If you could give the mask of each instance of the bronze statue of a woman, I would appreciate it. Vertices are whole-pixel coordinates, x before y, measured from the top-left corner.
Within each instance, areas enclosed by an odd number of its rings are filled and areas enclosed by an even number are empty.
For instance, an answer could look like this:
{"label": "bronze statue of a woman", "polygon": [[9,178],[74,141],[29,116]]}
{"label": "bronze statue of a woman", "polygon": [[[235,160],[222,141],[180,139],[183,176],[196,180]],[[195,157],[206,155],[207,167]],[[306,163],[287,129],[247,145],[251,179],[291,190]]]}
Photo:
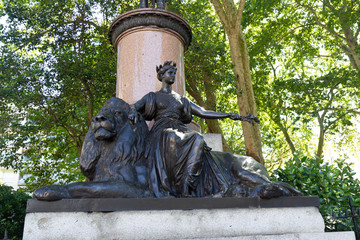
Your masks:
{"label": "bronze statue of a woman", "polygon": [[[165,9],[166,0],[152,0],[151,3],[151,7],[154,8],[155,8],[155,2],[157,6],[157,8],[161,9]],[[149,7],[148,2],[148,0],[140,0],[140,8],[147,8]]]}
{"label": "bronze statue of a woman", "polygon": [[[190,123],[193,115],[208,119],[230,118],[234,120],[250,120],[233,113],[222,113],[205,110],[192,102],[187,98],[178,94],[172,90],[172,85],[175,80],[176,68],[176,64],[170,61],[166,61],[163,65],[156,67],[158,80],[162,82],[162,88],[157,92],[151,92],[146,95],[140,100],[134,104],[134,108],[147,120],[156,120],[148,136],[147,141],[146,157],[150,168],[150,188],[157,197],[166,197],[170,195],[177,197],[200,197],[204,195],[214,193],[214,187],[218,188],[218,192],[227,190],[229,183],[225,180],[221,169],[217,168],[211,155],[202,135],[188,128],[186,124]],[[134,120],[136,114],[130,114],[130,118]],[[209,182],[217,182],[217,184],[213,183],[209,184]]]}

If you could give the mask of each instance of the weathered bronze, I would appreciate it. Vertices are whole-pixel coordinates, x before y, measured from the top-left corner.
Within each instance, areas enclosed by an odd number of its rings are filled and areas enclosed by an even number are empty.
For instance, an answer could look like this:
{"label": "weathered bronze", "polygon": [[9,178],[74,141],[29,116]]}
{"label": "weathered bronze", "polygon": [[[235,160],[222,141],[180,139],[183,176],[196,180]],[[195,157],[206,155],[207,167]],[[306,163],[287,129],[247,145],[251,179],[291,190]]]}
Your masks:
{"label": "weathered bronze", "polygon": [[90,182],[85,182],[75,183],[63,186],[58,185],[46,186],[39,189],[34,192],[33,196],[40,200],[58,200],[64,198],[79,198],[140,197],[152,196],[148,189],[147,165],[143,156],[144,148],[144,140],[148,133],[148,129],[146,123],[140,118],[135,126],[129,121],[128,116],[130,109],[130,105],[118,98],[110,98],[104,105],[104,106],[94,118],[83,143],[82,153],[80,159],[80,167],[82,172]]}
{"label": "weathered bronze", "polygon": [[[128,104],[119,98],[111,98],[94,118],[91,127],[86,135],[80,160],[80,166],[83,173],[90,181],[70,184],[65,186],[46,186],[35,191],[33,196],[40,200],[56,200],[64,198],[111,198],[115,197],[134,198],[155,197],[159,198],[174,197],[253,197],[270,198],[282,196],[296,196],[302,194],[298,191],[285,183],[271,183],[268,178],[268,174],[264,166],[249,157],[220,152],[213,152],[206,144],[201,134],[187,128],[185,124],[189,123],[194,115],[210,119],[229,118],[236,120],[247,121],[252,124],[259,121],[255,116],[249,115],[244,117],[234,113],[221,113],[205,110],[193,103],[188,99],[172,91],[172,85],[175,81],[176,65],[168,61],[156,68],[158,79],[163,83],[160,91],[147,94],[130,108]],[[155,120],[153,127],[148,131],[144,120]]]}
{"label": "weathered bronze", "polygon": [[222,196],[236,196],[240,197],[257,196],[268,198],[284,195],[291,195],[291,191],[297,195],[298,191],[284,184],[271,184],[266,176],[266,169],[252,159],[252,170],[256,169],[263,173],[258,175],[244,169],[244,161],[240,160],[238,156],[226,153],[212,153],[200,133],[188,129],[185,124],[190,123],[193,115],[209,119],[230,118],[234,120],[240,120],[259,123],[258,119],[252,115],[244,117],[234,113],[221,113],[205,110],[193,103],[188,99],[172,91],[172,85],[175,81],[176,64],[166,60],[163,66],[156,67],[158,80],[162,81],[162,89],[157,92],[151,92],[134,104],[134,111],[128,116],[131,120],[136,122],[136,112],[141,113],[145,120],[156,120],[147,138],[146,152],[145,156],[149,165],[149,183],[151,191],[158,197],[201,197],[217,195]]}
{"label": "weathered bronze", "polygon": [[269,199],[263,199],[256,197],[239,198],[235,197],[215,198],[130,198],[122,198],[72,199],[64,199],[53,204],[52,202],[44,201],[38,201],[34,199],[28,200],[26,211],[27,213],[36,212],[102,212],[125,211],[152,210],[150,211],[163,210],[179,210],[202,209],[220,209],[243,208],[260,208],[293,207],[320,207],[320,199],[316,196],[293,196],[291,197],[284,197]]}
{"label": "weathered bronze", "polygon": [[[152,0],[151,2],[152,6],[150,7],[154,8],[155,8],[155,2],[157,6],[157,8],[164,9],[165,9],[166,0]],[[140,5],[139,3],[140,8],[147,8],[149,7],[148,4],[148,0],[140,0]]]}

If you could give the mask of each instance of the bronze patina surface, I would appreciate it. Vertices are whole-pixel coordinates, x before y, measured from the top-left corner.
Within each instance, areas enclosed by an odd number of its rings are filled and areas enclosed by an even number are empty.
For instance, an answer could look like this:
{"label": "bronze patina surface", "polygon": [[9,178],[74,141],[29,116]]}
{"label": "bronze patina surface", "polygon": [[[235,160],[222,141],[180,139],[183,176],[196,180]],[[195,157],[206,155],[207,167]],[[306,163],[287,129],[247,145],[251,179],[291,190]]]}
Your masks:
{"label": "bronze patina surface", "polygon": [[[81,171],[87,178],[89,182],[79,182],[66,185],[56,185],[46,186],[36,190],[33,195],[37,199],[50,201],[73,198],[191,198],[207,197],[211,198],[234,197],[257,197],[268,199],[284,196],[298,196],[302,195],[299,191],[287,184],[278,182],[274,183],[270,181],[265,167],[250,157],[221,152],[214,152],[208,147],[201,134],[188,128],[186,124],[191,122],[193,115],[209,119],[229,118],[233,120],[246,121],[250,124],[259,124],[259,119],[251,114],[244,116],[234,113],[223,113],[206,110],[195,104],[187,98],[172,91],[177,69],[176,64],[171,61],[165,61],[165,63],[156,67],[158,80],[162,83],[162,88],[156,92],[150,92],[132,106],[119,98],[112,98],[107,101],[104,106],[94,118],[84,141],[80,162]],[[154,125],[148,130],[145,120],[154,120]]]}
{"label": "bronze patina surface", "polygon": [[320,207],[320,202],[318,197],[314,196],[302,197],[298,196],[296,197],[282,197],[274,199],[248,198],[179,198],[149,199],[106,198],[90,199],[64,199],[56,202],[40,201],[34,199],[28,200],[27,208],[27,212],[94,212],[128,211],[153,210],[182,210],[205,209],[216,209],[239,208],[275,208],[298,207]]}

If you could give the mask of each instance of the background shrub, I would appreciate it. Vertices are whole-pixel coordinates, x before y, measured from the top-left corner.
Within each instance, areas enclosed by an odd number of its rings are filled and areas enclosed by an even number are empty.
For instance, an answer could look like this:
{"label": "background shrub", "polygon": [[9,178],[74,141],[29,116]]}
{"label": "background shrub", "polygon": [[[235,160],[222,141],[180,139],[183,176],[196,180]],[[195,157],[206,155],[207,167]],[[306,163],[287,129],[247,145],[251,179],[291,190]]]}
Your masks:
{"label": "background shrub", "polygon": [[292,159],[285,163],[284,167],[274,171],[271,176],[273,181],[280,181],[285,182],[293,186],[303,192],[305,196],[315,195],[319,196],[321,205],[319,209],[325,221],[325,231],[353,231],[353,224],[351,219],[346,219],[336,220],[331,217],[331,211],[338,213],[337,209],[349,210],[348,196],[351,197],[355,206],[360,206],[360,200],[359,196],[360,190],[360,181],[354,177],[355,173],[352,169],[352,164],[346,162],[342,159],[335,160],[333,164],[324,163],[322,159],[315,159],[297,154]]}
{"label": "background shrub", "polygon": [[29,195],[23,192],[19,191],[14,191],[12,187],[3,185],[0,185],[0,240],[4,237],[5,228],[8,232],[8,238],[13,239],[22,239],[24,222],[25,217],[26,213],[26,205],[27,201],[30,197]]}

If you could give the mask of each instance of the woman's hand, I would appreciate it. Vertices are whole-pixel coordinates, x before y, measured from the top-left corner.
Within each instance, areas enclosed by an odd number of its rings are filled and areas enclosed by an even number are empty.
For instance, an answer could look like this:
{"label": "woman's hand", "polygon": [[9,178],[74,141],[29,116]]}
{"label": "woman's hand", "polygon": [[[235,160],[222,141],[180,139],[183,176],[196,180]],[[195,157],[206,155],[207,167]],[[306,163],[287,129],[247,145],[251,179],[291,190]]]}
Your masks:
{"label": "woman's hand", "polygon": [[129,112],[128,118],[131,122],[132,124],[136,124],[138,120],[138,115],[136,110],[135,109],[131,109],[130,114]]}
{"label": "woman's hand", "polygon": [[229,116],[230,119],[235,120],[246,121],[252,124],[253,126],[255,122],[259,124],[260,122],[259,118],[250,113],[248,115],[244,116],[240,116],[239,114],[235,113],[230,113]]}
{"label": "woman's hand", "polygon": [[241,117],[239,114],[235,113],[229,113],[229,118],[233,120],[242,120],[240,119]]}
{"label": "woman's hand", "polygon": [[260,122],[259,118],[250,113],[248,115],[244,116],[240,116],[240,119],[238,120],[245,121],[246,121],[252,124],[253,126],[254,124],[255,123],[260,124]]}

